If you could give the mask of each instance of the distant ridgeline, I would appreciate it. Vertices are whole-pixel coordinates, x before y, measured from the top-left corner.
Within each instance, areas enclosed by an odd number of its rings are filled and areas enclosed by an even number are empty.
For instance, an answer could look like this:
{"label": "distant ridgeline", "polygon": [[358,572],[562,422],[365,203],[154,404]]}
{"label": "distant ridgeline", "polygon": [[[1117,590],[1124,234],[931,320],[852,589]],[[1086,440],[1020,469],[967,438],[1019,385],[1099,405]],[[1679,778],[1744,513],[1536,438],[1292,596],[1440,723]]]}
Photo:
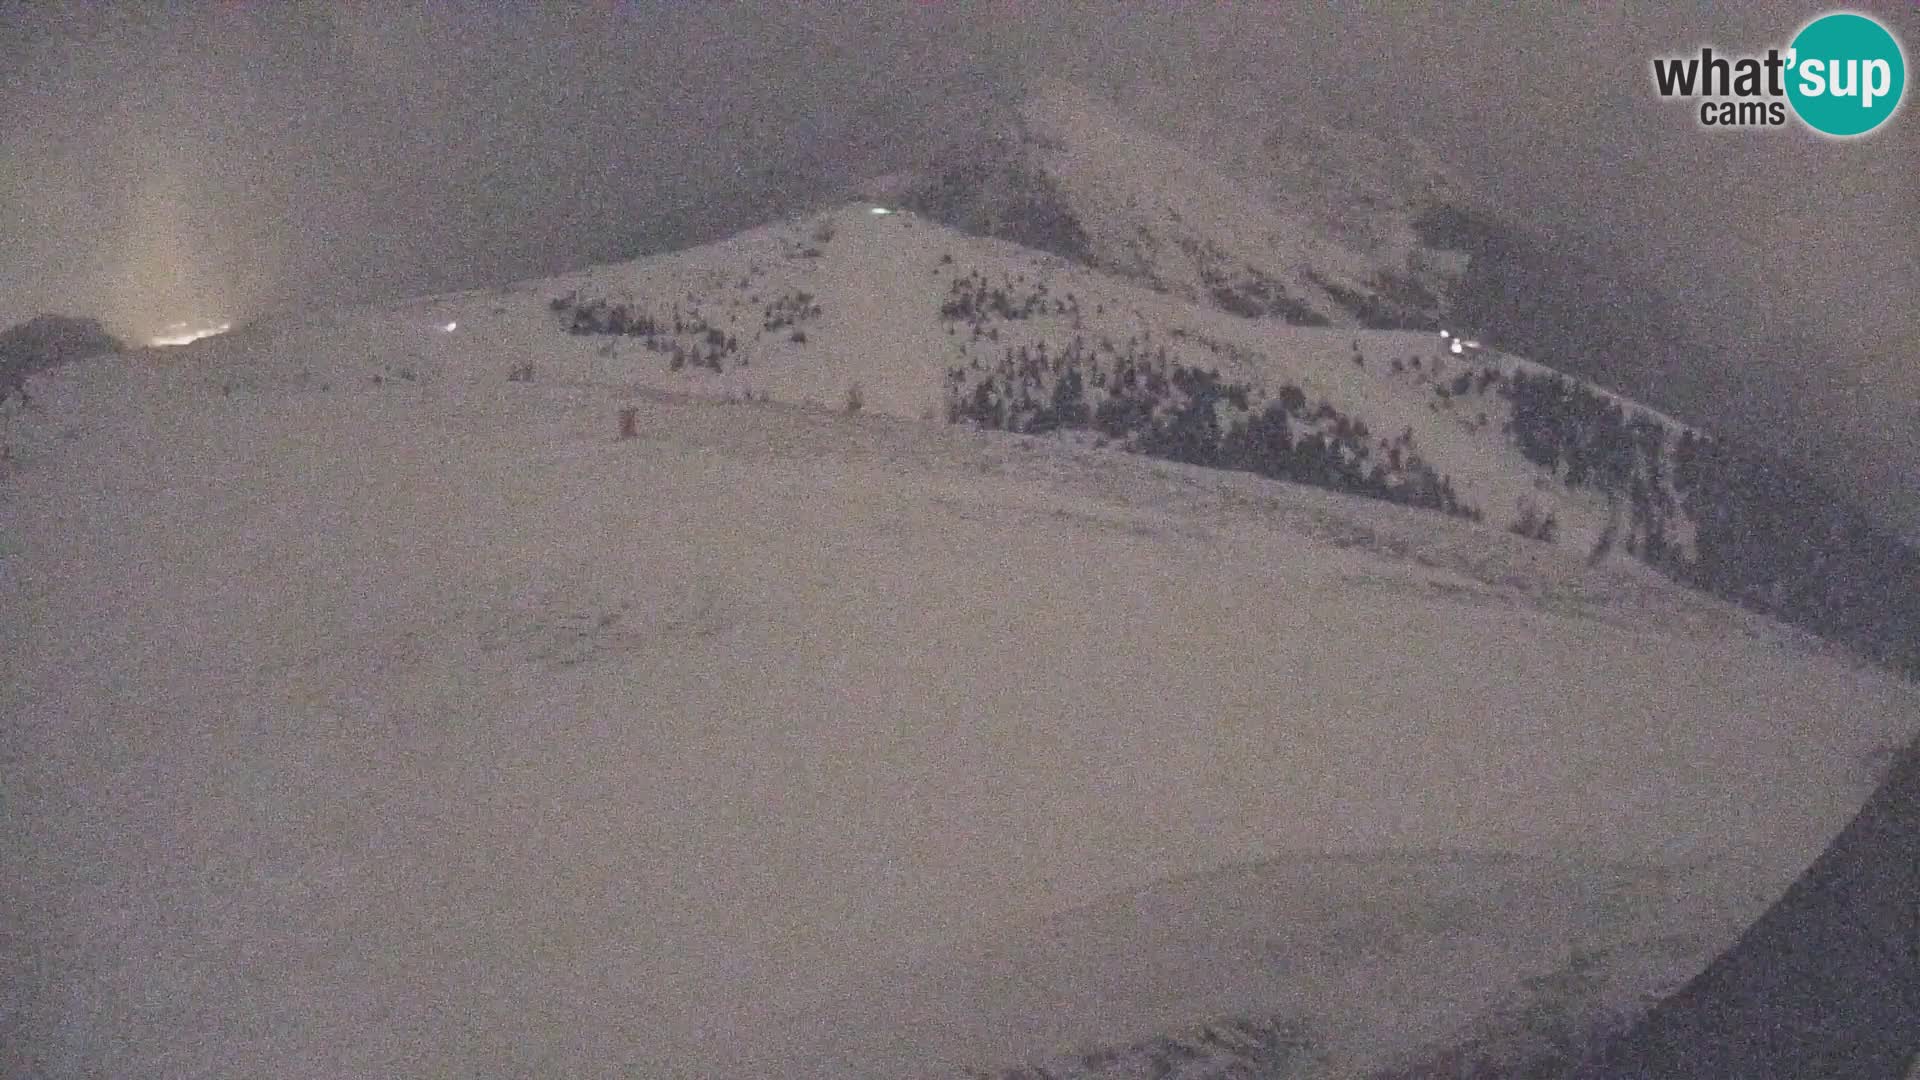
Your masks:
{"label": "distant ridgeline", "polygon": [[39,316],[0,332],[0,401],[16,393],[24,396],[24,379],[35,372],[69,362],[104,353],[122,351],[122,344],[105,331],[97,320],[48,314]]}

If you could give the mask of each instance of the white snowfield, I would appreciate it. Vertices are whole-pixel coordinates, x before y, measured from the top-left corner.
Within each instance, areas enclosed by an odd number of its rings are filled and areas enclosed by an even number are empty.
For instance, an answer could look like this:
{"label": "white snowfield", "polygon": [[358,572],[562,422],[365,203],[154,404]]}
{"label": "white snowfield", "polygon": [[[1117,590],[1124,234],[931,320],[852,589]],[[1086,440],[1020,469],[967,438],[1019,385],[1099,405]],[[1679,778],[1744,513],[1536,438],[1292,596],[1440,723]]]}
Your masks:
{"label": "white snowfield", "polygon": [[[1920,730],[1916,692],[1800,634],[1679,588],[1626,557],[1586,560],[1619,509],[1561,483],[1512,449],[1498,392],[1439,393],[1460,375],[1533,366],[1494,352],[1458,358],[1439,335],[1293,326],[1204,307],[1217,287],[1276,288],[1324,313],[1386,272],[1444,293],[1462,263],[1418,244],[1413,217],[1459,188],[1430,158],[1329,129],[1205,121],[1142,101],[1151,132],[1095,96],[1053,84],[1026,104],[1016,170],[1039,171],[1082,225],[1096,270],[864,203],[835,206],[691,250],[509,287],[271,319],[180,347],[76,364],[29,379],[33,406],[0,405],[0,1074],[36,1077],[944,1077],[1042,1062],[1054,1076],[1359,1075],[1552,1013],[1573,1029],[1624,1015],[1695,973],[1799,874],[1865,799],[1886,752]],[[1258,405],[1289,384],[1413,449],[1486,513],[1484,524],[1056,441],[944,426],[945,373],[1046,346],[1051,356],[1157,356],[1251,384]],[[566,334],[565,298],[654,319],[654,334]],[[944,302],[997,293],[1020,317],[942,318]],[[1558,546],[1507,534],[1523,503],[1557,519]],[[635,408],[637,438],[617,440],[619,409]]]}
{"label": "white snowfield", "polygon": [[[33,1077],[902,1076],[1057,1059],[1090,1071],[1122,1059],[1081,1054],[1232,1015],[1297,1027],[1318,1049],[1297,1075],[1351,1075],[1539,994],[1537,978],[1572,966],[1604,982],[1594,1006],[1627,1007],[1693,974],[1818,853],[1871,789],[1875,755],[1920,727],[1914,691],[1799,636],[1633,569],[1436,515],[1054,442],[791,405],[684,399],[616,384],[656,380],[652,353],[615,372],[594,346],[555,331],[541,290],[471,295],[75,365],[34,379],[35,408],[0,417],[12,453],[0,482],[1,1073]],[[896,353],[822,352],[780,368],[782,344],[755,356],[753,374],[795,398],[865,381],[871,402],[901,404]],[[639,438],[615,439],[619,407],[637,408]]]}
{"label": "white snowfield", "polygon": [[[1448,338],[1420,332],[1289,326],[1274,319],[1248,319],[1135,285],[1011,243],[962,235],[907,212],[873,215],[869,204],[846,204],[691,249],[503,288],[428,297],[376,309],[310,314],[257,325],[161,354],[160,363],[217,391],[279,388],[301,392],[408,381],[492,385],[529,360],[539,380],[598,385],[643,386],[716,398],[760,397],[839,408],[856,387],[867,410],[905,418],[943,418],[942,378],[949,369],[995,363],[1021,348],[1061,355],[1076,346],[1108,365],[1121,353],[1153,354],[1251,385],[1255,410],[1288,383],[1368,425],[1378,462],[1390,440],[1411,432],[1410,450],[1452,480],[1463,501],[1484,510],[1489,526],[1506,527],[1529,505],[1556,518],[1560,544],[1585,554],[1619,521],[1621,509],[1591,489],[1571,489],[1518,453],[1502,429],[1511,408],[1495,389],[1442,395],[1461,375],[1544,370],[1537,364],[1490,350],[1466,357],[1448,355]],[[567,334],[549,303],[565,297],[647,315],[663,325],[654,351],[641,335]],[[943,301],[974,288],[1040,302],[1030,317],[982,320],[990,335],[973,335],[968,321],[941,318]],[[736,344],[715,373],[690,360],[682,371],[668,370],[668,345],[704,355],[709,327]],[[1665,427],[1669,457],[1685,426],[1649,408],[1622,400],[1628,411]],[[1690,522],[1679,514],[1671,522],[1676,550],[1691,553]],[[787,303],[810,313],[769,330]],[[1631,568],[1635,561],[1617,549],[1611,559]]]}

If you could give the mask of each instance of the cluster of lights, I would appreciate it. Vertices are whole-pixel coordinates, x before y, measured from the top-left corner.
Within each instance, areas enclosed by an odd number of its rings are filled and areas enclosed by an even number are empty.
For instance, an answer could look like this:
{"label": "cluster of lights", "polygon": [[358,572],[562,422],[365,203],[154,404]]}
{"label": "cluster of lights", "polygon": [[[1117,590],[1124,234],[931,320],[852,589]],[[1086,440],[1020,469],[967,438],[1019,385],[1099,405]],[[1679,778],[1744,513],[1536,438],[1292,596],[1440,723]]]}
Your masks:
{"label": "cluster of lights", "polygon": [[174,346],[182,345],[227,332],[231,327],[231,323],[224,321],[216,323],[191,323],[182,321],[169,324],[161,333],[150,338],[148,344],[155,347]]}
{"label": "cluster of lights", "polygon": [[1439,331],[1441,338],[1450,340],[1449,351],[1456,356],[1468,351],[1479,351],[1482,347],[1478,340],[1460,338],[1444,329]]}

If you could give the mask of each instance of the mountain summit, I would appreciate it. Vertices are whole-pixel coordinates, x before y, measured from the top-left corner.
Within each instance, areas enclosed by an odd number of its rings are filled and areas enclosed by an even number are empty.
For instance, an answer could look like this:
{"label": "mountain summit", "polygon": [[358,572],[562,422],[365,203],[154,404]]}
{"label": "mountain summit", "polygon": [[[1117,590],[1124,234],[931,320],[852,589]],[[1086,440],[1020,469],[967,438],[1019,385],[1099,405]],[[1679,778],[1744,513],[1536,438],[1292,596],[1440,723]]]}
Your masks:
{"label": "mountain summit", "polygon": [[1868,582],[1920,580],[1920,557],[1791,469],[1748,456],[1650,406],[1502,342],[1565,339],[1553,328],[1574,321],[1592,331],[1572,351],[1613,348],[1606,321],[1635,320],[1640,309],[1600,292],[1613,314],[1584,319],[1567,293],[1537,303],[1528,274],[1557,289],[1529,239],[1476,205],[1471,193],[1419,146],[1292,119],[1266,122],[1145,101],[1125,111],[1071,85],[1040,84],[1000,134],[928,168],[866,183],[866,200],[829,205],[697,247],[517,285],[271,321],[179,358],[221,388],[498,379],[537,366],[540,379],[844,407],[1123,449],[1191,465],[1238,470],[1450,514],[1638,570],[1651,569],[1836,638],[1881,660],[1920,667],[1920,609]]}
{"label": "mountain summit", "polygon": [[946,1076],[1037,1062],[1061,1077],[1234,1070],[1356,1076],[1493,1029],[1541,1035],[1628,1015],[1700,970],[1845,824],[1920,714],[1913,689],[1804,634],[1684,586],[1912,644],[1877,618],[1912,563],[1850,563],[1842,527],[1674,418],[1447,325],[1459,265],[1426,220],[1458,192],[1417,158],[1330,128],[1228,160],[1226,131],[1123,116],[1061,87],[1033,97],[1011,138],[873,193],[692,248],[513,285],[268,319],[211,338],[36,369],[0,416],[0,812],[14,844],[0,845],[0,1074]]}
{"label": "mountain summit", "polygon": [[1131,283],[1246,316],[1268,317],[1303,326],[1439,329],[1466,267],[1466,257],[1430,226],[1436,213],[1466,201],[1466,188],[1414,143],[1392,146],[1369,134],[1297,120],[1245,131],[1235,120],[1195,110],[1163,109],[1159,123],[1147,122],[1072,84],[1042,81],[1024,100],[1006,128],[949,155],[945,164],[878,180],[868,191],[962,231],[995,237],[1061,255]]}

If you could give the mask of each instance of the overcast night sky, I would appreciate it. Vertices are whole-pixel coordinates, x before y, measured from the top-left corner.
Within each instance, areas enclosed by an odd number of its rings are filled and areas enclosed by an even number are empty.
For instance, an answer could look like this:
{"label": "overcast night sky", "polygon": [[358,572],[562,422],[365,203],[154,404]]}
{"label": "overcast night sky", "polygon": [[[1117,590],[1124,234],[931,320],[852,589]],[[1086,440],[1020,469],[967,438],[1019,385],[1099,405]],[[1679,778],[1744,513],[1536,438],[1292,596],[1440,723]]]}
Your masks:
{"label": "overcast night sky", "polygon": [[[1692,313],[1713,400],[1679,404],[1710,426],[1789,430],[1802,450],[1826,444],[1829,470],[1892,495],[1867,507],[1920,534],[1920,229],[1920,126],[1910,101],[1889,125],[1863,141],[1827,142],[1799,128],[1724,134],[1699,130],[1685,105],[1653,98],[1648,59],[1709,44],[1741,52],[1784,44],[1819,7],[1766,1],[1703,14],[1689,6],[1623,14],[1479,3],[1410,14],[1397,4],[1290,13],[1280,5],[1043,4],[191,5],[0,4],[0,325],[46,311],[96,315],[136,339],[179,317],[245,318],[303,302],[360,300],[523,278],[746,226],[822,185],[908,165],[984,124],[1028,71],[1111,85],[1158,79],[1186,92],[1309,110],[1419,134],[1496,202],[1601,258],[1640,268]],[[1920,39],[1920,14],[1908,4],[1867,5],[1909,43]]]}

